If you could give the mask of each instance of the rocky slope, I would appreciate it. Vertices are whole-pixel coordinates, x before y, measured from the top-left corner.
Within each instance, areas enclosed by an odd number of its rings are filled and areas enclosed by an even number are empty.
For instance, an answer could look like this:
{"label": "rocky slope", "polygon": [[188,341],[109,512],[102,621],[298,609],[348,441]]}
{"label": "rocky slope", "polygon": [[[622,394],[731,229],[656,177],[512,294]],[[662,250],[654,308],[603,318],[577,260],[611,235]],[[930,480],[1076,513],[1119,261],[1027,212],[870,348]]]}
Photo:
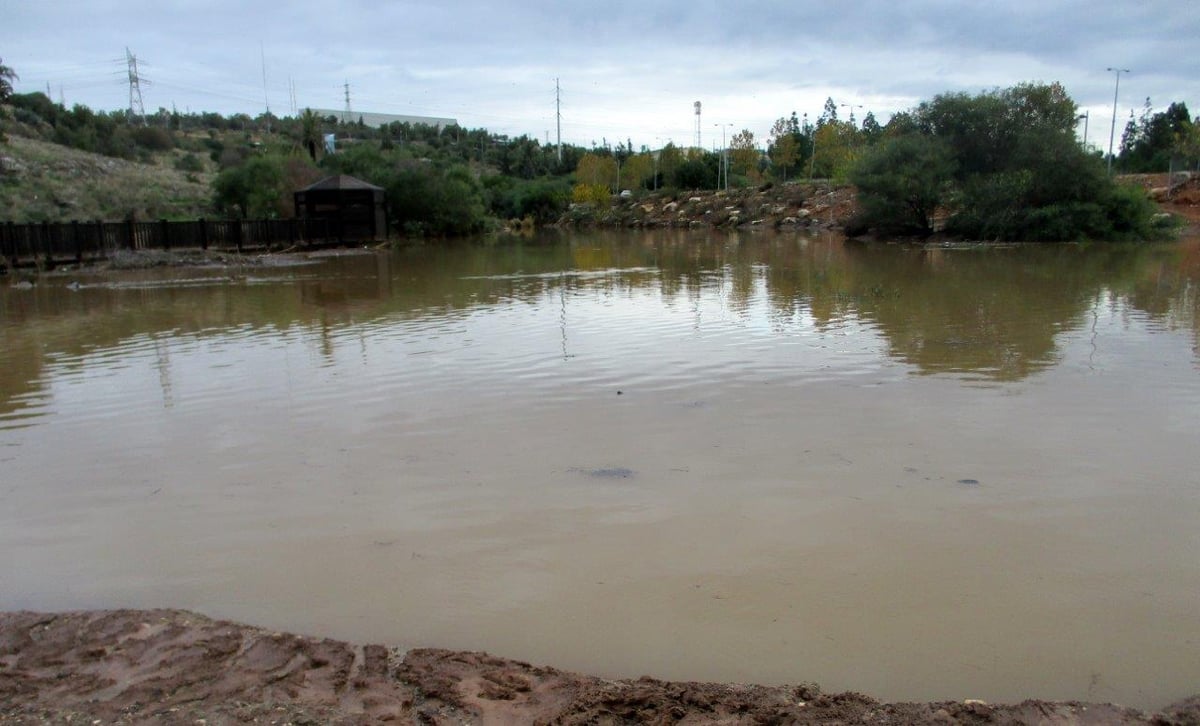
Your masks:
{"label": "rocky slope", "polygon": [[827,183],[793,182],[756,188],[713,192],[695,191],[676,193],[655,192],[636,198],[619,198],[608,208],[582,204],[573,205],[557,222],[560,227],[686,228],[690,227],[786,229],[815,229],[841,226],[856,211],[855,194],[852,187],[834,187]]}
{"label": "rocky slope", "polygon": [[81,151],[39,140],[9,134],[7,142],[0,145],[0,220],[21,222],[25,221],[118,220],[126,219],[195,218],[211,214],[211,175],[184,173],[169,166],[170,157],[164,157],[162,165],[142,164]]}

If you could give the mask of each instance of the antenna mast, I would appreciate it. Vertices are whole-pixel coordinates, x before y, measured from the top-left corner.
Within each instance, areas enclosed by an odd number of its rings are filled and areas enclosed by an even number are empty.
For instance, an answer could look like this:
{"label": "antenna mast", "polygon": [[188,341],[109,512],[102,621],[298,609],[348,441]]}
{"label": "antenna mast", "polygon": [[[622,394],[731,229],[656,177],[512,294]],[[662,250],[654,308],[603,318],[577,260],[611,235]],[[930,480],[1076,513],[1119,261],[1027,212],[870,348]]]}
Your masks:
{"label": "antenna mast", "polygon": [[345,107],[343,114],[343,123],[348,125],[351,115],[350,87],[347,79],[344,85]]}
{"label": "antenna mast", "polygon": [[694,101],[694,111],[696,119],[695,146],[697,148],[702,148],[701,133],[701,101]]}

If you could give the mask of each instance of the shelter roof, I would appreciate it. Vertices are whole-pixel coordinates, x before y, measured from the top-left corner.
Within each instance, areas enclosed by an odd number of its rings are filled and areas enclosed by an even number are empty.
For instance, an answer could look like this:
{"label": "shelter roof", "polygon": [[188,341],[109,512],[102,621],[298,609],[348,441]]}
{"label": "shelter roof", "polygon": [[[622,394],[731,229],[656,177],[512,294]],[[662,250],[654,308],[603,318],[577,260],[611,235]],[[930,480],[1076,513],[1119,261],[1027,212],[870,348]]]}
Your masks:
{"label": "shelter roof", "polygon": [[299,190],[303,192],[323,190],[360,190],[383,191],[382,188],[351,176],[342,174],[327,177],[320,180],[309,186]]}

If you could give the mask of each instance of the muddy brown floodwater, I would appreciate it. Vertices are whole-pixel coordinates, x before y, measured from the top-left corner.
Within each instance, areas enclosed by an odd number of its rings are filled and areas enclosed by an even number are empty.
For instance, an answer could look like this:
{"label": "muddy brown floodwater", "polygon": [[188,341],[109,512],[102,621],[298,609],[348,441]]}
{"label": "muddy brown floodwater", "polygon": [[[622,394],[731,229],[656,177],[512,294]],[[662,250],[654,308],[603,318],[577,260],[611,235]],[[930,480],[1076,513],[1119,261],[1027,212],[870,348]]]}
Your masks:
{"label": "muddy brown floodwater", "polygon": [[1200,239],[1160,246],[912,247],[849,244],[833,237],[667,233],[578,235],[510,245],[468,245],[330,257],[305,266],[66,274],[0,289],[0,609],[184,608],[275,629],[388,645],[477,650],[604,676],[771,683],[810,681],[887,700],[1070,698],[1155,709],[1194,693],[1200,678],[1200,452]]}

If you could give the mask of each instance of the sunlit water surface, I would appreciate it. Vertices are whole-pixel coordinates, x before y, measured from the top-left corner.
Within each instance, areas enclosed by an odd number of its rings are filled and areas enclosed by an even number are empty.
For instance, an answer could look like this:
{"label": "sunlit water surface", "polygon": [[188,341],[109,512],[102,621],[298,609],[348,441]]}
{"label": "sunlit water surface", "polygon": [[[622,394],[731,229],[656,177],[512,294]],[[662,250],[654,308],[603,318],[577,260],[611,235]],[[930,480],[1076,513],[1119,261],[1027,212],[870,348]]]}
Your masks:
{"label": "sunlit water surface", "polygon": [[1200,665],[1200,239],[1151,248],[1062,246],[923,250],[799,236],[585,235],[494,246],[468,245],[337,256],[299,267],[153,271],[45,278],[31,290],[0,282],[0,608],[181,607],[270,627],[394,645],[476,649],[606,675],[778,683],[816,680],[829,690],[856,689],[884,699],[1084,697],[1154,708],[1198,690]]}

